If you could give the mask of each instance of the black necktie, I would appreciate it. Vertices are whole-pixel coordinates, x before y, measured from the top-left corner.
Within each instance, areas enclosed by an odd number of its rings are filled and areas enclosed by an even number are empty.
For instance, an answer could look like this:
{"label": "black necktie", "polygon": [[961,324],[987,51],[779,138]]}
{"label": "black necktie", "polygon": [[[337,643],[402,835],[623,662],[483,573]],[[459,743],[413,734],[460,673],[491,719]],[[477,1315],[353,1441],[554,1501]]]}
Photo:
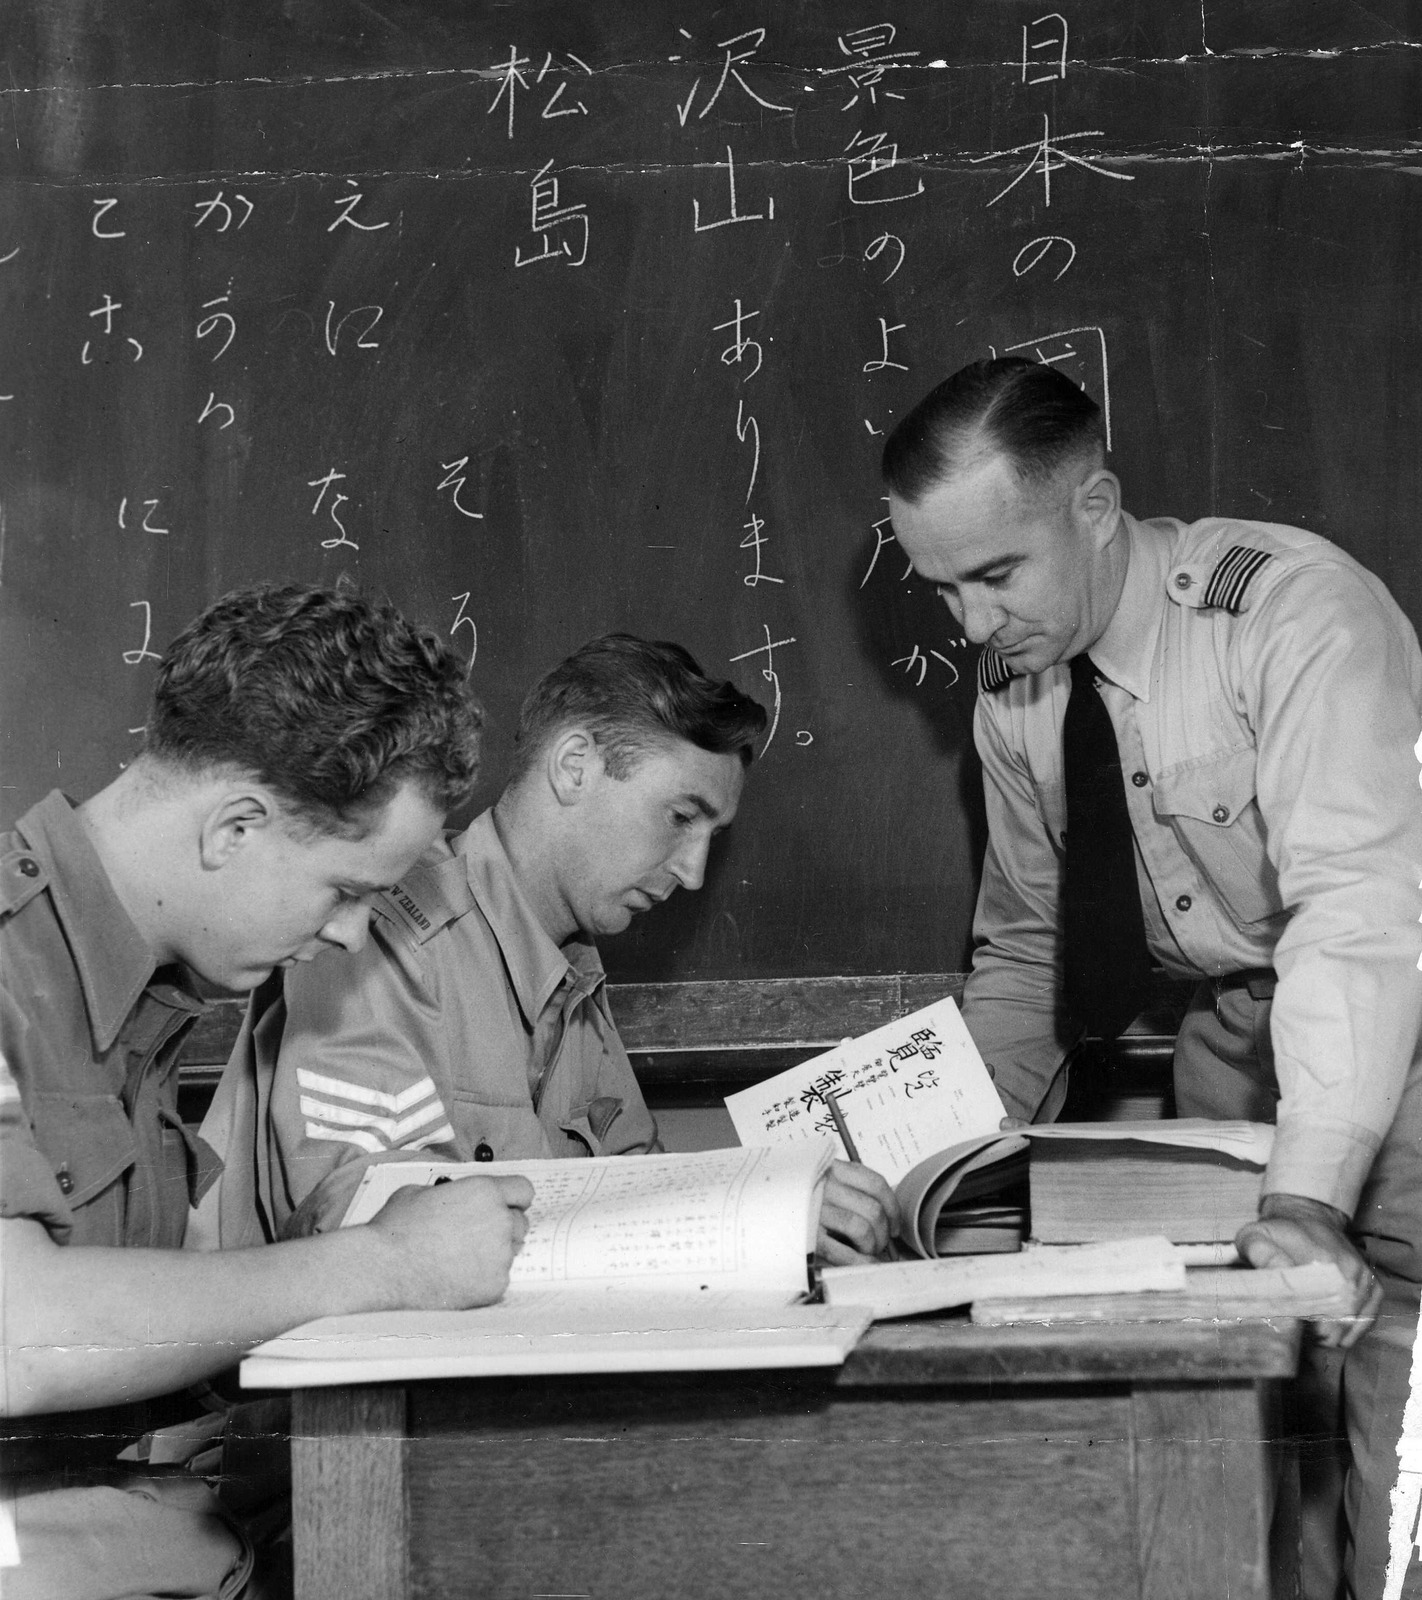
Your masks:
{"label": "black necktie", "polygon": [[1067,819],[1062,919],[1064,996],[1068,1011],[1089,1033],[1112,1040],[1142,1009],[1151,968],[1134,857],[1134,841],[1114,727],[1094,682],[1096,669],[1088,656],[1080,655],[1070,661],[1072,686],[1063,724],[1063,755]]}

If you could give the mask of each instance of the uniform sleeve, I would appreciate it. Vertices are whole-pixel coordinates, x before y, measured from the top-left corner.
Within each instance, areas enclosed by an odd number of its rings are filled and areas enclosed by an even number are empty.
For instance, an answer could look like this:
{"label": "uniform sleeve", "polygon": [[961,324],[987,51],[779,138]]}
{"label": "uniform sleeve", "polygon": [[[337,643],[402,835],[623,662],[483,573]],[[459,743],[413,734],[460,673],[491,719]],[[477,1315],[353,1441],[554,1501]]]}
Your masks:
{"label": "uniform sleeve", "polygon": [[995,1078],[996,1086],[1010,1115],[1048,1121],[1059,1109],[1066,1085],[1056,1081],[1069,1042],[1059,1034],[1056,1003],[1060,864],[1038,807],[1030,778],[1005,741],[996,708],[980,695],[975,714],[975,738],[982,766],[989,837],[974,924],[975,947],[972,970],[965,986],[963,1013],[966,1025]]}
{"label": "uniform sleeve", "polygon": [[390,923],[377,919],[361,952],[330,956],[288,971],[285,984],[285,1017],[279,1040],[267,1124],[278,1230],[285,1235],[336,1228],[365,1166],[389,1154],[453,1157],[455,1136],[431,1064],[441,1062],[444,1047],[437,996],[426,985],[417,953]]}
{"label": "uniform sleeve", "polygon": [[59,1244],[68,1241],[74,1218],[50,1165],[36,1145],[21,1090],[9,1063],[23,1061],[29,1024],[10,994],[0,989],[0,1217],[29,1218],[40,1222]]}
{"label": "uniform sleeve", "polygon": [[1257,800],[1285,906],[1293,912],[1277,947],[1272,1033],[1281,1098],[1266,1191],[1302,1194],[1352,1214],[1370,1166],[1393,1117],[1422,1030],[1422,977],[1419,972],[1422,859],[1422,805],[1414,747],[1422,720],[1422,669],[1412,629],[1394,605],[1353,569],[1314,565],[1287,575],[1252,606],[1235,638],[1241,694],[1257,740]]}

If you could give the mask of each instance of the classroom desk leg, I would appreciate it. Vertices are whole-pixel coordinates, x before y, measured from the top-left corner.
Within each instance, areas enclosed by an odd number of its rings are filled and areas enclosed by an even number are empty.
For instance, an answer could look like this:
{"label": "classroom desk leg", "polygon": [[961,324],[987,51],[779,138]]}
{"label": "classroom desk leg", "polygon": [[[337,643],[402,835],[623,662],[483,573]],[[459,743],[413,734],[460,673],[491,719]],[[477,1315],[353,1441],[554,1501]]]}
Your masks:
{"label": "classroom desk leg", "polygon": [[1196,1600],[1216,1596],[1238,1600],[1271,1594],[1270,1533],[1276,1493],[1268,1453],[1260,1444],[1269,1438],[1273,1397],[1267,1385],[1247,1382],[1200,1386],[1147,1385],[1131,1394],[1131,1422],[1141,1600]]}
{"label": "classroom desk leg", "polygon": [[296,1600],[405,1600],[409,1590],[405,1464],[406,1395],[402,1385],[357,1388],[315,1388],[293,1393],[292,1449],[295,1586]]}

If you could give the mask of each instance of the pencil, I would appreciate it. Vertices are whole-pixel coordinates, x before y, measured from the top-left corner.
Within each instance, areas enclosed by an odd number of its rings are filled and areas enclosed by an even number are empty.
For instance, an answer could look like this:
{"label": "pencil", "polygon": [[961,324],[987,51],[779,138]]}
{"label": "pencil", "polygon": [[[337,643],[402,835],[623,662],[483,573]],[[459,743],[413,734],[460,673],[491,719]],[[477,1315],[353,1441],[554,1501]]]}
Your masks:
{"label": "pencil", "polygon": [[860,1163],[860,1156],[838,1103],[837,1094],[826,1092],[824,1098],[850,1162]]}

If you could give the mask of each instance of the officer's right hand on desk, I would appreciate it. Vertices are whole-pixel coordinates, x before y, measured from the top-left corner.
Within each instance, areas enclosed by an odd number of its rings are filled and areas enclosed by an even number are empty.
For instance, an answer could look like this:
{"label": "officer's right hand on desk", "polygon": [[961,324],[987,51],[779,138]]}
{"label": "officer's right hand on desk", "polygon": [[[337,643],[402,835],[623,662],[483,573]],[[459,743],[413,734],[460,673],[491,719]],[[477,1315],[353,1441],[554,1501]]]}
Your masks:
{"label": "officer's right hand on desk", "polygon": [[1259,1218],[1238,1231],[1235,1242],[1241,1256],[1256,1268],[1282,1268],[1320,1261],[1337,1264],[1354,1294],[1353,1320],[1315,1322],[1315,1332],[1324,1346],[1350,1348],[1368,1329],[1382,1304],[1383,1292],[1369,1266],[1345,1234],[1348,1218],[1331,1206],[1300,1196],[1277,1193],[1263,1197]]}
{"label": "officer's right hand on desk", "polygon": [[415,1309],[465,1308],[496,1302],[507,1287],[512,1260],[521,1246],[528,1226],[524,1213],[533,1199],[533,1187],[524,1177],[463,1178],[426,1188],[406,1187],[398,1190],[366,1226],[387,1245],[396,1294],[392,1304]]}

